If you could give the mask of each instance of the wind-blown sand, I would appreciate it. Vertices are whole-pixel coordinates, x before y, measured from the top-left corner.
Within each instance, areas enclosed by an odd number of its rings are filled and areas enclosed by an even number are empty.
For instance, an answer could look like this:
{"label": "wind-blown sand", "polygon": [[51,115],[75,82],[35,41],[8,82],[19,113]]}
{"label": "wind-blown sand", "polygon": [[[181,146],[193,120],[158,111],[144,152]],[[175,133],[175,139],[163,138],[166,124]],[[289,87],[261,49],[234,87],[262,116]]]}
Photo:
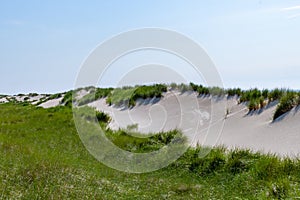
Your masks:
{"label": "wind-blown sand", "polygon": [[[138,124],[138,131],[145,133],[150,132],[167,131],[177,128],[181,129],[191,142],[193,141],[192,145],[200,144],[209,145],[224,145],[230,148],[248,148],[255,151],[261,151],[265,153],[275,153],[279,155],[283,155],[294,156],[300,153],[300,108],[295,108],[284,116],[272,123],[273,114],[276,108],[277,102],[271,104],[265,109],[257,112],[249,113],[246,105],[242,104],[238,104],[236,98],[231,98],[227,99],[226,97],[220,99],[205,97],[198,97],[193,93],[179,95],[168,92],[162,100],[156,99],[151,99],[144,101],[138,101],[138,105],[130,109],[123,107],[121,108],[109,106],[105,103],[105,98],[91,103],[88,105],[107,113],[112,117],[112,121],[109,125],[112,129],[125,128],[129,125]],[[209,123],[212,117],[211,113],[219,115],[213,118],[213,122]],[[199,128],[194,128],[199,121]],[[208,128],[211,123],[210,130]],[[206,131],[211,130],[211,132]]]}

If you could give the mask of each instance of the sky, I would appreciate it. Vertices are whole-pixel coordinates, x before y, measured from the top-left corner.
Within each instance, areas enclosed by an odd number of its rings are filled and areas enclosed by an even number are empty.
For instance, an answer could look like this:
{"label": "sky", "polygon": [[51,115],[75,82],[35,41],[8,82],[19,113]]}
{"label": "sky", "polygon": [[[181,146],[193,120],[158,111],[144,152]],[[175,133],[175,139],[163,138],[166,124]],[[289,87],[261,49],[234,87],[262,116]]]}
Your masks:
{"label": "sky", "polygon": [[[300,1],[292,0],[255,0],[235,1],[231,0],[221,1],[214,0],[208,1],[191,0],[187,1],[172,0],[168,1],[151,0],[135,1],[131,0],[123,1],[119,0],[101,1],[29,1],[1,0],[0,8],[0,94],[13,94],[34,92],[43,93],[52,93],[66,91],[73,88],[78,73],[83,62],[99,44],[115,35],[123,32],[146,27],[156,27],[176,31],[187,36],[195,41],[204,48],[215,64],[224,83],[224,87],[261,88],[268,88],[283,87],[295,89],[300,89]],[[182,67],[179,71],[184,72],[186,68]],[[106,78],[108,86],[110,78]]]}

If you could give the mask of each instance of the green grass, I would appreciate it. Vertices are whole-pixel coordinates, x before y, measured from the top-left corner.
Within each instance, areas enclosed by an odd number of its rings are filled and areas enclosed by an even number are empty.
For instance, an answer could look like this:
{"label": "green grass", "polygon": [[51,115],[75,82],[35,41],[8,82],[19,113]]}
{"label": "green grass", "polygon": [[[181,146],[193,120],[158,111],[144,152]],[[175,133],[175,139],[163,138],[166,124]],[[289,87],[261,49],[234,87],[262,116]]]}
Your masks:
{"label": "green grass", "polygon": [[[235,150],[229,151],[224,148],[214,148],[206,158],[199,157],[202,148],[189,149],[179,160],[165,168],[154,172],[143,174],[129,174],[111,169],[103,165],[93,158],[83,146],[76,131],[72,117],[71,107],[63,106],[47,109],[38,108],[27,104],[6,103],[0,105],[0,199],[285,199],[292,199],[300,196],[300,160],[280,159],[272,155],[264,155],[246,150]],[[160,147],[169,142],[176,132],[163,133],[147,138],[134,138],[128,135],[126,130],[113,131],[109,130],[106,134],[115,143],[126,150],[139,152],[150,151]],[[98,114],[97,118],[104,124],[109,120],[102,114]]]}
{"label": "green grass", "polygon": [[299,105],[299,97],[297,93],[292,91],[287,91],[282,97],[277,107],[273,117],[274,120],[286,113],[293,109],[295,106]]}
{"label": "green grass", "polygon": [[128,107],[132,107],[136,105],[136,100],[141,99],[154,98],[154,97],[158,98],[162,97],[164,92],[167,92],[167,86],[166,86],[162,84],[157,84],[153,85],[147,85],[131,87],[121,88],[114,89],[114,91],[109,95],[107,99],[107,103],[110,105],[116,105],[118,106],[123,105],[127,105]]}

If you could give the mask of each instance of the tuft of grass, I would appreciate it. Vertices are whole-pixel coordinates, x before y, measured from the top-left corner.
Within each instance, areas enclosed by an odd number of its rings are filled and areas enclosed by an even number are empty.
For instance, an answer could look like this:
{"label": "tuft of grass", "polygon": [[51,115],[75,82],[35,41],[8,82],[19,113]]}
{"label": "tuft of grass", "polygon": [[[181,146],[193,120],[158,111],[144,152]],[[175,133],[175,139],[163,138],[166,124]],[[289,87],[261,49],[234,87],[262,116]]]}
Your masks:
{"label": "tuft of grass", "polygon": [[269,102],[276,101],[276,100],[280,100],[280,98],[284,95],[285,91],[284,89],[279,89],[277,88],[269,92],[268,96]]}
{"label": "tuft of grass", "polygon": [[299,97],[296,92],[291,91],[287,91],[283,97],[281,98],[279,103],[274,114],[273,119],[274,120],[275,120],[282,115],[288,112],[294,108],[294,107],[298,105],[298,101]]}

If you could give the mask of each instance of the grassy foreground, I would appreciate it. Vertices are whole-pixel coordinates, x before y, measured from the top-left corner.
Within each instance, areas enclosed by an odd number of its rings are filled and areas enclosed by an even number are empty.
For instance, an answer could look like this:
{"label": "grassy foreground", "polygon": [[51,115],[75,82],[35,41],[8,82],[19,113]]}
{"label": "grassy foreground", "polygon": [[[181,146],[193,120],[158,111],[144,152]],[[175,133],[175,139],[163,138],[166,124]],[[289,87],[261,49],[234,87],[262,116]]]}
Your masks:
{"label": "grassy foreground", "polygon": [[[198,157],[200,149],[190,149],[178,160],[168,167],[155,172],[143,174],[130,174],[117,171],[104,166],[92,157],[83,146],[76,131],[73,121],[71,108],[66,106],[48,109],[37,108],[28,104],[19,104],[9,103],[0,105],[0,199],[286,199],[300,198],[300,160],[280,159],[272,155],[263,155],[245,150],[228,151],[223,148],[214,148],[207,157],[203,158]],[[131,142],[125,131],[121,132],[109,132],[113,142],[128,150],[132,150],[126,144]],[[144,139],[133,144],[140,144],[134,148],[135,150],[145,143],[149,150],[149,145],[166,143],[169,141],[161,139],[165,137],[151,137],[152,143]],[[167,136],[173,136],[171,131]],[[107,120],[104,116],[98,117]],[[152,141],[156,138],[158,142]]]}

